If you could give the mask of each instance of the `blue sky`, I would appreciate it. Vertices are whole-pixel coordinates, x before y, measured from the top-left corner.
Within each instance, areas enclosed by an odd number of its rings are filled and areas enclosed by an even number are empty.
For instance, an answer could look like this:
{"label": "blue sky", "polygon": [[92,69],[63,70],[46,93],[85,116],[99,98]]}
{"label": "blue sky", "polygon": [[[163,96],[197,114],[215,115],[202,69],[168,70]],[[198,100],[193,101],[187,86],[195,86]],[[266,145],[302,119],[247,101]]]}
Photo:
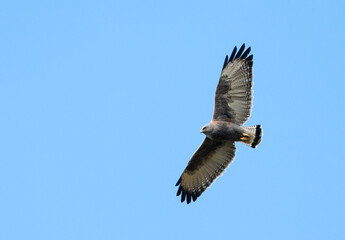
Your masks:
{"label": "blue sky", "polygon": [[[178,239],[182,238],[205,239],[345,239],[345,150],[344,145],[345,89],[344,68],[345,18],[343,1],[174,1],[3,1],[0,10],[0,53],[0,239]],[[224,174],[194,203],[188,205],[179,203],[174,185],[192,155],[203,139],[198,130],[211,120],[214,94],[225,55],[231,53],[234,46],[243,44],[251,46],[254,57],[254,105],[251,118],[245,125],[263,124],[264,133],[263,141],[256,150],[237,143],[237,157]]]}

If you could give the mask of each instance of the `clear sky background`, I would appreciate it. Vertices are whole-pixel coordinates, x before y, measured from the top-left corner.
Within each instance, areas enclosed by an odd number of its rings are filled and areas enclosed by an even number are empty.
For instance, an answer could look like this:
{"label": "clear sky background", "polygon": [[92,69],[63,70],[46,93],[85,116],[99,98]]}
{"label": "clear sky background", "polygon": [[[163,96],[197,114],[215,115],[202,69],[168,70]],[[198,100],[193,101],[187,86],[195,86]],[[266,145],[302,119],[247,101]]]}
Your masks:
{"label": "clear sky background", "polygon": [[[345,14],[345,1],[108,1],[2,1],[0,12],[0,240],[45,239],[266,239],[345,239],[345,149],[344,145],[345,89]],[[237,157],[227,170],[195,203],[181,205],[174,186],[190,158],[205,137],[198,130],[212,118],[214,94],[225,55],[243,43],[251,47],[254,58],[254,105],[251,118],[245,125],[263,124],[264,133],[263,140],[256,150],[237,143]]]}

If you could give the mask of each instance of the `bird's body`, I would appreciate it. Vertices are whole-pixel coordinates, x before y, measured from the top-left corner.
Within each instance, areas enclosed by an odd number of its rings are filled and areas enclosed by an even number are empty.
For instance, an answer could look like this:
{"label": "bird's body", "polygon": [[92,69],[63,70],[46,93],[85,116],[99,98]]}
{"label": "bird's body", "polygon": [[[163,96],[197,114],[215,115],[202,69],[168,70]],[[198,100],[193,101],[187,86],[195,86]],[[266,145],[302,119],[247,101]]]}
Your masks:
{"label": "bird's body", "polygon": [[252,103],[252,76],[253,55],[248,56],[250,51],[250,47],[244,52],[245,47],[244,43],[236,54],[237,48],[235,47],[230,57],[226,56],[219,82],[216,90],[215,99],[215,105],[213,117],[210,123],[204,126],[200,131],[206,135],[205,139],[198,149],[193,155],[184,171],[176,184],[178,187],[177,196],[181,195],[181,202],[186,200],[189,205],[192,199],[194,202],[206,189],[226,168],[234,158],[236,149],[235,142],[239,141],[254,148],[261,142],[262,134],[261,125],[245,127],[241,125],[249,119]]}
{"label": "bird's body", "polygon": [[209,126],[212,130],[209,132],[205,132],[201,130],[201,132],[205,134],[206,136],[212,140],[219,141],[227,141],[225,140],[232,141],[240,141],[240,139],[245,131],[244,129],[243,129],[239,126],[233,123],[225,121],[212,121],[206,126]]}

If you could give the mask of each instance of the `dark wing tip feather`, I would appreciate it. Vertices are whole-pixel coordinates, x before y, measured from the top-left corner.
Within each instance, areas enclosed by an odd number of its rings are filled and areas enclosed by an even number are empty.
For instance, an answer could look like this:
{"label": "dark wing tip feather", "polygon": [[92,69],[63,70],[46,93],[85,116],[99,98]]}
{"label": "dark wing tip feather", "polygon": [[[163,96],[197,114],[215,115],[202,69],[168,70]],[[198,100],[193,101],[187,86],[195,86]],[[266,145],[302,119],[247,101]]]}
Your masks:
{"label": "dark wing tip feather", "polygon": [[197,198],[197,197],[196,193],[192,193],[192,198],[193,202],[195,202]]}
{"label": "dark wing tip feather", "polygon": [[186,193],[183,189],[181,197],[181,203],[185,201]]}
{"label": "dark wing tip feather", "polygon": [[229,61],[230,62],[233,60],[237,50],[237,49],[236,45],[233,50],[230,58]]}
{"label": "dark wing tip feather", "polygon": [[178,184],[176,186],[180,185],[177,191],[176,196],[182,195],[181,196],[181,202],[184,202],[186,199],[187,204],[191,203],[191,201],[195,202],[197,199],[202,193],[205,189],[201,190],[202,191],[193,192],[189,192],[184,189],[180,183],[181,183],[181,177],[178,181]]}
{"label": "dark wing tip feather", "polygon": [[181,182],[181,177],[180,177],[175,185],[176,186],[178,186]]}
{"label": "dark wing tip feather", "polygon": [[176,196],[179,196],[181,194],[182,190],[182,186],[180,185],[177,192]]}
{"label": "dark wing tip feather", "polygon": [[242,54],[244,50],[245,46],[245,44],[243,44],[240,48],[238,52],[235,57],[235,59],[237,58],[241,58],[240,57]]}
{"label": "dark wing tip feather", "polygon": [[186,193],[187,197],[187,203],[188,205],[191,201],[191,193],[186,192],[188,193]]}
{"label": "dark wing tip feather", "polygon": [[245,59],[247,57],[251,50],[251,47],[248,47],[246,51],[242,54],[241,59]]}
{"label": "dark wing tip feather", "polygon": [[228,62],[228,56],[227,54],[224,61],[223,68],[221,69],[224,69]]}
{"label": "dark wing tip feather", "polygon": [[235,46],[231,54],[230,58],[228,58],[228,54],[226,57],[223,66],[222,70],[223,69],[227,66],[227,64],[236,59],[241,58],[239,59],[244,59],[248,62],[251,68],[253,64],[252,63],[253,57],[252,53],[250,56],[249,54],[251,50],[251,47],[248,47],[245,51],[245,46],[244,42],[237,53],[237,47]]}

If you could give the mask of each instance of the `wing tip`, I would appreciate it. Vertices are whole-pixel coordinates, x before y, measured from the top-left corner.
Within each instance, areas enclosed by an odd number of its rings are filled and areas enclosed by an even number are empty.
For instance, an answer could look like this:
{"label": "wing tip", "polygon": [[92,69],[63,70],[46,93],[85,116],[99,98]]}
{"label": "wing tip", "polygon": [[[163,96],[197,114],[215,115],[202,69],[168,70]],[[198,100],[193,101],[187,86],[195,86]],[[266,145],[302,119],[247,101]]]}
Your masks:
{"label": "wing tip", "polygon": [[187,203],[188,205],[191,201],[191,193],[186,192],[188,193],[186,193],[187,197]]}
{"label": "wing tip", "polygon": [[180,177],[175,185],[176,186],[178,186],[181,182],[181,177]]}
{"label": "wing tip", "polygon": [[185,200],[187,204],[190,204],[192,201],[195,202],[199,196],[200,196],[202,192],[189,192],[184,189],[181,184],[181,176],[176,185],[176,186],[180,186],[179,187],[177,191],[176,196],[180,196],[181,194],[181,202],[182,204]]}
{"label": "wing tip", "polygon": [[[230,58],[229,59],[227,54],[223,65],[222,71],[230,62],[231,62],[236,59],[244,59],[249,63],[253,61],[253,54],[249,55],[250,51],[251,51],[251,47],[249,46],[245,51],[245,43],[243,43],[238,51],[237,50],[237,46],[235,46],[230,56]],[[250,64],[251,67],[254,64]]]}
{"label": "wing tip", "polygon": [[223,69],[226,67],[226,66],[228,62],[228,55],[226,55],[223,66],[222,70]]}

